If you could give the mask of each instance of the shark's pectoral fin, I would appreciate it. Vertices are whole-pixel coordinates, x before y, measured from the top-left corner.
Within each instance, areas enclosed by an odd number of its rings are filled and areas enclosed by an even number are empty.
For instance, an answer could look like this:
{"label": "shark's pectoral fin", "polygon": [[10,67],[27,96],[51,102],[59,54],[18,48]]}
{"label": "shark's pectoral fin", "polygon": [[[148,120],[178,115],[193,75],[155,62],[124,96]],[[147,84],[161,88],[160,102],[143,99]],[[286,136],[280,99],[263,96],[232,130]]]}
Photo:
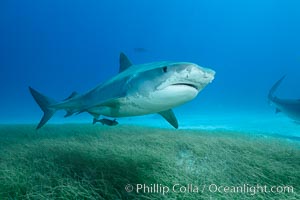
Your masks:
{"label": "shark's pectoral fin", "polygon": [[276,114],[281,112],[281,110],[277,108],[276,108],[275,112]]}
{"label": "shark's pectoral fin", "polygon": [[177,129],[178,127],[178,122],[174,113],[171,109],[157,113],[159,114],[166,120],[175,128]]}

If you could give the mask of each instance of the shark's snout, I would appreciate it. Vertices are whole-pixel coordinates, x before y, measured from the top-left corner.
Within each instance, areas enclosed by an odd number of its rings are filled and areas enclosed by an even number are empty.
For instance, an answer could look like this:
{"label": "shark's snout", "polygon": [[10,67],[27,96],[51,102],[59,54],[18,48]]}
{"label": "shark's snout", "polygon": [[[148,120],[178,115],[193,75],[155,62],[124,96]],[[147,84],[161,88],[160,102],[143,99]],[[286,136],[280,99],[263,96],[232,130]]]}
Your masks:
{"label": "shark's snout", "polygon": [[211,69],[207,68],[201,67],[195,64],[192,64],[186,68],[186,74],[187,72],[186,81],[187,82],[196,86],[197,89],[200,90],[205,86],[213,81],[215,75],[215,71]]}
{"label": "shark's snout", "polygon": [[210,82],[214,79],[215,73],[215,71],[211,69],[198,66],[197,68],[201,71],[202,75],[202,79],[203,78],[209,81]]}
{"label": "shark's snout", "polygon": [[204,78],[208,80],[210,82],[212,82],[214,79],[215,75],[215,71],[210,69],[206,69],[204,76]]}

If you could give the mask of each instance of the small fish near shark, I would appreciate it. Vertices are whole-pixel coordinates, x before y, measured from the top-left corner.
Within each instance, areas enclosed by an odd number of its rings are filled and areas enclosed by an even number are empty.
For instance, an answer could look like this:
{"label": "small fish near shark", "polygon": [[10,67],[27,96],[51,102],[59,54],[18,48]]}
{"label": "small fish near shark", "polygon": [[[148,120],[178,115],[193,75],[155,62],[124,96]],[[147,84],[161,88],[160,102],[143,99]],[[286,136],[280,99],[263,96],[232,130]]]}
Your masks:
{"label": "small fish near shark", "polygon": [[283,113],[287,116],[292,119],[298,124],[300,123],[300,99],[282,99],[275,96],[274,94],[277,89],[284,79],[286,77],[284,76],[276,82],[272,87],[269,92],[268,97],[269,102],[276,108],[276,113],[282,112]]}
{"label": "small fish near shark", "polygon": [[98,122],[102,123],[102,125],[114,126],[118,125],[118,121],[117,123],[116,119],[112,120],[104,118],[102,119],[98,119],[94,118],[93,120],[93,124],[97,123]]}
{"label": "small fish near shark", "polygon": [[142,47],[138,47],[134,48],[134,51],[138,53],[143,53],[147,52],[147,49]]}
{"label": "small fish near shark", "polygon": [[175,128],[178,128],[178,122],[172,108],[173,108],[188,102],[195,98],[201,90],[205,88],[214,79],[215,71],[210,69],[201,67],[197,64],[186,62],[172,62],[168,61],[156,62],[134,65],[131,62],[124,53],[121,53],[119,59],[120,66],[118,74],[107,81],[99,85],[83,94],[79,94],[75,91],[67,98],[60,103],[55,100],[42,94],[29,86],[30,92],[35,100],[42,110],[44,114],[37,127],[38,129],[45,125],[48,120],[52,117],[57,110],[66,110],[66,118],[76,113],[78,114],[86,112],[93,116],[97,120],[101,115],[114,118],[145,115],[149,114],[158,113]]}

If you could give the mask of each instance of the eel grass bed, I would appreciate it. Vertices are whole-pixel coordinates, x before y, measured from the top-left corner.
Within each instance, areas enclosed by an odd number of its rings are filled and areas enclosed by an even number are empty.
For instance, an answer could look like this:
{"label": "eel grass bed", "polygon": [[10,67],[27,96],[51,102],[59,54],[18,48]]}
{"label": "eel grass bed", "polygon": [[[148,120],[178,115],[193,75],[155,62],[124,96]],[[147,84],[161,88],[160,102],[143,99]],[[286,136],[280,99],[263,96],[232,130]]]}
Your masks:
{"label": "eel grass bed", "polygon": [[[93,126],[88,124],[73,124],[57,125],[53,124],[36,131],[34,125],[0,125],[0,199],[144,199],[300,199],[300,142],[277,137],[216,130],[212,131],[202,130],[184,130],[164,129],[139,126],[120,125],[113,127],[98,125]],[[272,185],[280,188],[277,192],[266,192],[251,188],[259,185],[266,186],[269,191]],[[286,186],[293,186],[291,191],[282,190]],[[169,192],[163,193],[162,188],[169,188]],[[240,187],[239,191],[234,192],[233,187]],[[175,191],[171,190],[175,184]],[[225,186],[229,188],[225,193]],[[138,190],[138,186],[144,188]],[[216,187],[221,188],[218,192]]]}

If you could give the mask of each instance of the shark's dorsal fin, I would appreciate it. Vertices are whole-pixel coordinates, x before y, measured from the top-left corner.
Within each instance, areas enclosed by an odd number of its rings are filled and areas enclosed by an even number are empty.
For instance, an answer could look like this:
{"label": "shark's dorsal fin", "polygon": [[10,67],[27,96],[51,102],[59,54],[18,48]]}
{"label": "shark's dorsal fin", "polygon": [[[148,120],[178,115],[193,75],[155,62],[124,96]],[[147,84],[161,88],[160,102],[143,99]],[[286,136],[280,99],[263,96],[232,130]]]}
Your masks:
{"label": "shark's dorsal fin", "polygon": [[131,66],[132,66],[132,63],[131,62],[126,55],[122,52],[120,54],[119,60],[120,64],[119,73],[125,70]]}
{"label": "shark's dorsal fin", "polygon": [[75,92],[72,92],[70,96],[69,96],[65,99],[64,100],[64,101],[69,100],[78,95],[78,93],[74,91]]}
{"label": "shark's dorsal fin", "polygon": [[170,123],[173,127],[177,129],[178,127],[178,122],[174,113],[171,109],[157,113],[159,114]]}

